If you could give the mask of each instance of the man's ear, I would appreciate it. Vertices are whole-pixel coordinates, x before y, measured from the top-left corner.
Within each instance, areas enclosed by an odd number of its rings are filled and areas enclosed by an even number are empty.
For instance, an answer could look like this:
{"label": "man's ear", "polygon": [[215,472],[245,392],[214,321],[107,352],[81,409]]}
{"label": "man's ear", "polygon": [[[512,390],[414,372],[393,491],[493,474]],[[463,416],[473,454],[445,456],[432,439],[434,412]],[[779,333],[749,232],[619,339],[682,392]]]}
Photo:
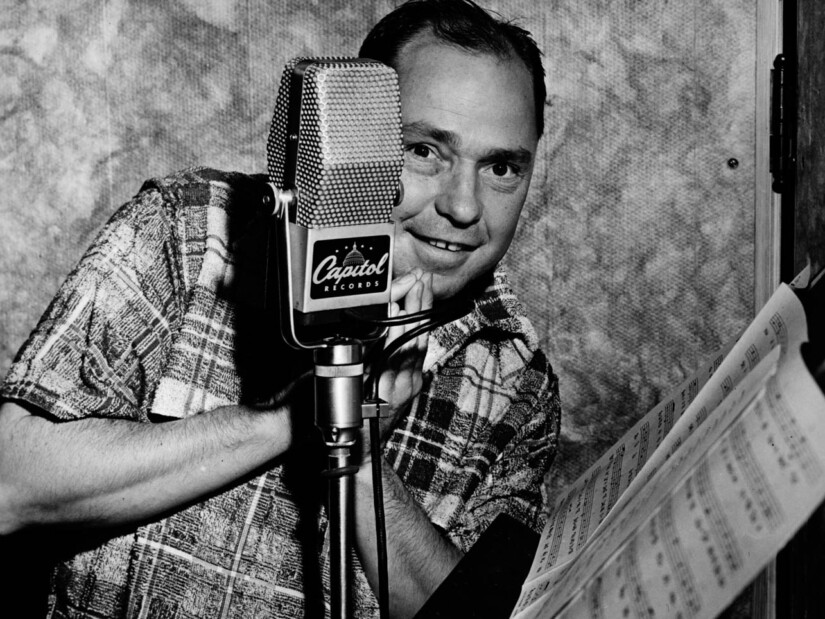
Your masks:
{"label": "man's ear", "polygon": [[399,182],[395,197],[393,202],[393,206],[399,206],[403,200],[404,196],[404,188],[403,183],[399,178]]}

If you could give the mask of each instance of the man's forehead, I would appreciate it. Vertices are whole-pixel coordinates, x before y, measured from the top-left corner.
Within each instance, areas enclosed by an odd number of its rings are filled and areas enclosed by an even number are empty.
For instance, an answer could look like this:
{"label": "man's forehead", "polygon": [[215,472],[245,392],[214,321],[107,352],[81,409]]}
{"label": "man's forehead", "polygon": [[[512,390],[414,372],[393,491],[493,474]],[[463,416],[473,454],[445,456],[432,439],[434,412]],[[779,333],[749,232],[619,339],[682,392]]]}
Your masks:
{"label": "man's forehead", "polygon": [[428,30],[416,34],[407,42],[399,48],[394,66],[399,75],[412,69],[417,62],[426,62],[433,63],[448,62],[457,56],[492,59],[504,66],[509,66],[511,70],[522,70],[529,74],[530,70],[514,51],[504,54],[482,49],[469,49],[447,40],[440,38]]}
{"label": "man's forehead", "polygon": [[[448,145],[460,145],[460,139],[471,134],[478,135],[478,131],[492,132],[498,135],[488,146],[500,147],[515,151],[521,147],[528,154],[534,147],[531,136],[536,132],[532,92],[532,81],[528,70],[518,58],[504,58],[492,53],[468,51],[460,47],[443,41],[430,34],[417,36],[403,48],[396,68],[401,86],[401,105],[406,134],[426,135]],[[518,156],[514,151],[514,158],[523,160],[525,152]]]}

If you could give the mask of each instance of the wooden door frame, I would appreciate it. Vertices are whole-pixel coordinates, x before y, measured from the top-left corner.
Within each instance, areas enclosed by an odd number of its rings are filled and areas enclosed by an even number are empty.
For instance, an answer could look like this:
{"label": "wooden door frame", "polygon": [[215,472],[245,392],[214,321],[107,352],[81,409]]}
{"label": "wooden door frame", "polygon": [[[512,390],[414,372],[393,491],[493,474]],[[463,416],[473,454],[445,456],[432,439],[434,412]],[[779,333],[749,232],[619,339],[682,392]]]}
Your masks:
{"label": "wooden door frame", "polygon": [[780,281],[782,195],[773,191],[773,180],[770,168],[771,114],[773,73],[774,59],[783,52],[783,0],[757,0],[756,38],[755,121],[755,181],[754,302],[754,315],[758,312],[773,293]]}
{"label": "wooden door frame", "polygon": [[[754,303],[754,315],[765,304],[781,281],[782,221],[782,194],[775,192],[771,170],[771,125],[774,61],[783,51],[783,0],[757,0],[756,11],[755,124],[755,177]],[[752,616],[757,619],[776,619],[776,561],[774,560],[757,576],[752,587]]]}

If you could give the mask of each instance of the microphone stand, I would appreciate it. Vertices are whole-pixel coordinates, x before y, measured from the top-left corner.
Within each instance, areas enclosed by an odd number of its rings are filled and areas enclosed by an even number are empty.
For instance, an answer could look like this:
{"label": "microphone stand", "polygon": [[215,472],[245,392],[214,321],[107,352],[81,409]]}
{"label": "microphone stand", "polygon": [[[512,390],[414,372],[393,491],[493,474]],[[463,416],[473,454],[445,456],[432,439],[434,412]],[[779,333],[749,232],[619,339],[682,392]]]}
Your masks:
{"label": "microphone stand", "polygon": [[352,615],[351,591],[352,579],[348,561],[352,535],[354,483],[353,476],[360,468],[353,457],[353,448],[358,447],[359,431],[365,418],[380,417],[385,412],[386,402],[363,400],[363,344],[358,340],[347,338],[335,338],[327,342],[328,346],[314,350],[315,376],[315,422],[322,434],[327,450],[327,470],[323,473],[328,479],[328,508],[330,539],[330,577],[332,618],[349,619]]}
{"label": "microphone stand", "polygon": [[351,599],[349,595],[352,580],[348,564],[353,515],[354,473],[359,469],[352,452],[357,442],[362,421],[363,352],[361,343],[355,340],[339,339],[332,341],[328,347],[316,349],[314,353],[315,369],[315,421],[322,434],[327,450],[328,501],[330,541],[330,576],[332,616],[347,619],[352,616]]}
{"label": "microphone stand", "polygon": [[[327,449],[327,468],[323,474],[328,480],[328,514],[330,538],[330,567],[331,613],[332,619],[350,619],[353,614],[351,594],[352,576],[349,567],[349,552],[351,547],[354,501],[354,476],[360,465],[354,458],[353,448],[357,447],[363,420],[372,417],[379,417],[386,413],[386,403],[379,401],[363,401],[364,363],[363,343],[356,338],[335,336],[310,345],[297,336],[292,311],[293,301],[289,275],[283,277],[280,269],[276,269],[279,282],[282,329],[286,341],[295,348],[313,349],[314,366],[315,424],[320,431]],[[292,191],[282,191],[268,183],[269,190],[264,194],[264,204],[272,210],[276,246],[279,261],[286,266],[285,272],[291,275],[292,265],[287,212],[296,199]],[[382,606],[382,617],[386,614]]]}

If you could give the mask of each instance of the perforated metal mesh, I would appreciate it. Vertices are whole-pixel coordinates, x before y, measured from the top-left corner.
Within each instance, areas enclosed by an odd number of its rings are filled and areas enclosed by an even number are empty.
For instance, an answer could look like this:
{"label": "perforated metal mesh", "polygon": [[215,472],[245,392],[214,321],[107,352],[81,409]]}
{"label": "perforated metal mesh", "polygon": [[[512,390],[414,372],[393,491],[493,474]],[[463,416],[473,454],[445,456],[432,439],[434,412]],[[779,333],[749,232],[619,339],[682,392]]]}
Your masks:
{"label": "perforated metal mesh", "polygon": [[[278,187],[298,190],[297,224],[313,228],[388,222],[398,185],[403,159],[401,140],[400,102],[397,78],[394,70],[378,62],[343,58],[296,59],[287,64],[282,77],[267,147],[270,180]],[[294,182],[290,182],[291,173],[287,168],[287,130],[293,69],[308,59],[311,63],[304,69]]]}

